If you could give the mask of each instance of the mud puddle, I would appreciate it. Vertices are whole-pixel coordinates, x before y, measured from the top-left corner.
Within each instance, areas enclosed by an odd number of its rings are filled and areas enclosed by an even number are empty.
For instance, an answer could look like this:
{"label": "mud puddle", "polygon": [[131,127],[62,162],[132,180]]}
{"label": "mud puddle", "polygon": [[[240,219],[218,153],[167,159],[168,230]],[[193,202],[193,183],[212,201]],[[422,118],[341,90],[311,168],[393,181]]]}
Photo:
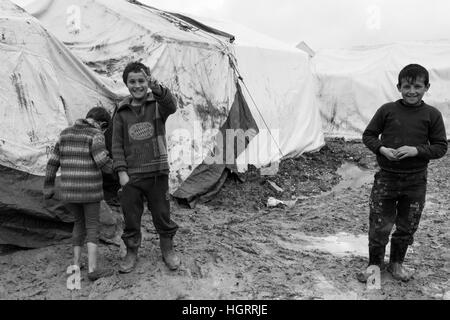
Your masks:
{"label": "mud puddle", "polygon": [[342,180],[335,186],[334,186],[330,192],[339,192],[350,188],[355,189],[359,188],[368,183],[371,183],[373,179],[374,171],[367,169],[363,169],[357,165],[353,163],[349,162],[344,162],[341,166],[336,172],[341,176]]}
{"label": "mud puddle", "polygon": [[[361,256],[366,257],[368,254],[368,238],[367,234],[361,235],[354,235],[342,232],[335,235],[320,237],[311,236],[301,233],[292,234],[287,238],[281,239],[278,241],[279,245],[287,249],[295,251],[314,251],[316,250],[332,254],[338,256]],[[389,246],[388,244],[386,251],[389,252]]]}

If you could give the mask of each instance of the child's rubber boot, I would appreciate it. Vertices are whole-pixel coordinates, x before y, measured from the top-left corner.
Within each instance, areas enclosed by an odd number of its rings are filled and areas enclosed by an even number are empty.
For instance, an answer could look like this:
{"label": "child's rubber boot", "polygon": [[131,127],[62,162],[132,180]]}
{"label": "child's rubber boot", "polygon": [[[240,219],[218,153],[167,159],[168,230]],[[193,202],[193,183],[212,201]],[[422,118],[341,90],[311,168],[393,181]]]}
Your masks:
{"label": "child's rubber boot", "polygon": [[402,265],[401,263],[397,263],[393,262],[395,263],[390,263],[388,267],[388,271],[392,274],[392,277],[396,280],[402,281],[405,282],[409,281],[412,277],[412,274],[405,269]]}
{"label": "child's rubber boot", "polygon": [[167,266],[170,270],[177,270],[179,267],[181,262],[180,259],[173,249],[173,238],[171,237],[160,237],[160,246],[162,254],[163,260]]}
{"label": "child's rubber boot", "polygon": [[88,279],[91,281],[95,281],[101,278],[112,276],[114,274],[114,270],[112,269],[97,269],[92,272],[89,272],[88,275]]}
{"label": "child's rubber boot", "polygon": [[125,257],[123,261],[120,263],[119,268],[119,272],[122,273],[129,273],[133,271],[137,263],[137,258],[138,248],[127,248],[127,252]]}

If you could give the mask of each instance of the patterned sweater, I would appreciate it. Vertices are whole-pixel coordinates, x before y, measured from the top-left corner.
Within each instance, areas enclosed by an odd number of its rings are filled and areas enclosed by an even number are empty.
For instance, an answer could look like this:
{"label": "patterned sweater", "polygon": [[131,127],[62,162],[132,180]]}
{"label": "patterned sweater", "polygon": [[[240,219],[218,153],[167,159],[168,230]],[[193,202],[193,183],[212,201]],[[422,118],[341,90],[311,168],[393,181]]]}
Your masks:
{"label": "patterned sweater", "polygon": [[149,174],[168,173],[169,169],[166,136],[165,123],[169,115],[176,111],[176,103],[169,89],[162,87],[162,93],[160,97],[148,92],[146,100],[140,109],[131,106],[132,99],[131,96],[124,99],[120,104],[114,118],[112,150],[114,165],[114,170],[118,172],[125,171],[131,176],[148,176]]}
{"label": "patterned sweater", "polygon": [[106,173],[112,173],[112,161],[109,157],[105,145],[104,136],[97,123],[91,119],[78,119],[74,125],[63,130],[60,135],[59,139],[54,148],[52,155],[48,161],[46,171],[46,175],[44,183],[44,194],[50,192],[54,189],[56,173],[61,166],[61,183],[60,188],[62,201],[72,203],[82,203],[97,202],[104,199],[103,190],[102,170]]}

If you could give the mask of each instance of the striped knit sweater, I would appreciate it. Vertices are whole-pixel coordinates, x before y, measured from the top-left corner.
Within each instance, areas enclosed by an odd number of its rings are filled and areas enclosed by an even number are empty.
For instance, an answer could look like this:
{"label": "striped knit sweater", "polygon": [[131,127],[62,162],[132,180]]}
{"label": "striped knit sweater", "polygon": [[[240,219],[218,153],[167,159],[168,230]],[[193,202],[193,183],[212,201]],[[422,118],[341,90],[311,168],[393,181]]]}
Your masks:
{"label": "striped knit sweater", "polygon": [[46,169],[46,175],[44,183],[44,194],[50,192],[54,189],[56,173],[61,166],[61,179],[60,192],[62,201],[72,203],[82,203],[97,202],[104,199],[103,189],[102,170],[106,173],[112,173],[112,161],[109,157],[105,145],[104,136],[97,123],[91,119],[78,119],[73,126],[67,128],[62,131],[53,151],[52,155],[48,161]]}
{"label": "striped knit sweater", "polygon": [[169,169],[166,136],[165,123],[169,115],[176,111],[176,103],[169,89],[162,87],[162,93],[160,97],[148,92],[146,100],[139,110],[135,110],[131,107],[132,97],[130,96],[124,99],[120,104],[114,118],[112,150],[114,165],[114,170],[118,172],[125,171],[131,176],[147,176],[150,174],[168,173]]}

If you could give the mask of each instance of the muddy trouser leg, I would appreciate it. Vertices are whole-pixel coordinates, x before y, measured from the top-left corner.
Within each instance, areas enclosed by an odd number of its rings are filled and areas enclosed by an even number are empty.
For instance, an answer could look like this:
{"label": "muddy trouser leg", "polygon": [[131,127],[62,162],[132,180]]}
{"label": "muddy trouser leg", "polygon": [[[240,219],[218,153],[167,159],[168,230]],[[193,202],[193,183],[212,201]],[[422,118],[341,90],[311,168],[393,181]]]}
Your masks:
{"label": "muddy trouser leg", "polygon": [[376,265],[381,267],[383,263],[385,254],[385,248],[389,240],[389,236],[394,224],[396,215],[396,196],[397,196],[395,183],[395,179],[392,179],[388,173],[382,172],[381,171],[375,174],[375,179],[370,198],[369,232],[369,265]]}
{"label": "muddy trouser leg", "polygon": [[72,234],[72,242],[73,246],[78,246],[83,247],[86,236],[85,219],[83,205],[75,203],[66,203],[65,206],[74,216],[74,224]]}
{"label": "muddy trouser leg", "polygon": [[171,220],[170,213],[169,188],[167,175],[156,176],[145,180],[145,193],[148,203],[148,208],[152,215],[153,222],[156,230],[160,237],[166,237],[173,238],[178,229],[178,225],[173,221]]}
{"label": "muddy trouser leg", "polygon": [[400,181],[402,189],[402,195],[399,200],[397,208],[396,229],[391,238],[391,244],[390,263],[403,263],[407,252],[408,246],[413,244],[414,238],[414,234],[418,228],[422,212],[425,204],[427,174],[426,170],[423,172],[405,175]]}
{"label": "muddy trouser leg", "polygon": [[83,204],[85,221],[85,227],[87,235],[86,242],[96,244],[98,244],[99,224],[100,224],[99,220],[100,210],[100,202],[95,202],[91,203],[87,203]]}
{"label": "muddy trouser leg", "polygon": [[126,247],[136,249],[140,247],[141,243],[142,234],[141,233],[141,219],[143,211],[143,201],[140,188],[137,186],[137,182],[130,182],[122,188],[122,193],[120,197],[120,201],[125,223],[125,227],[122,235],[122,239]]}

